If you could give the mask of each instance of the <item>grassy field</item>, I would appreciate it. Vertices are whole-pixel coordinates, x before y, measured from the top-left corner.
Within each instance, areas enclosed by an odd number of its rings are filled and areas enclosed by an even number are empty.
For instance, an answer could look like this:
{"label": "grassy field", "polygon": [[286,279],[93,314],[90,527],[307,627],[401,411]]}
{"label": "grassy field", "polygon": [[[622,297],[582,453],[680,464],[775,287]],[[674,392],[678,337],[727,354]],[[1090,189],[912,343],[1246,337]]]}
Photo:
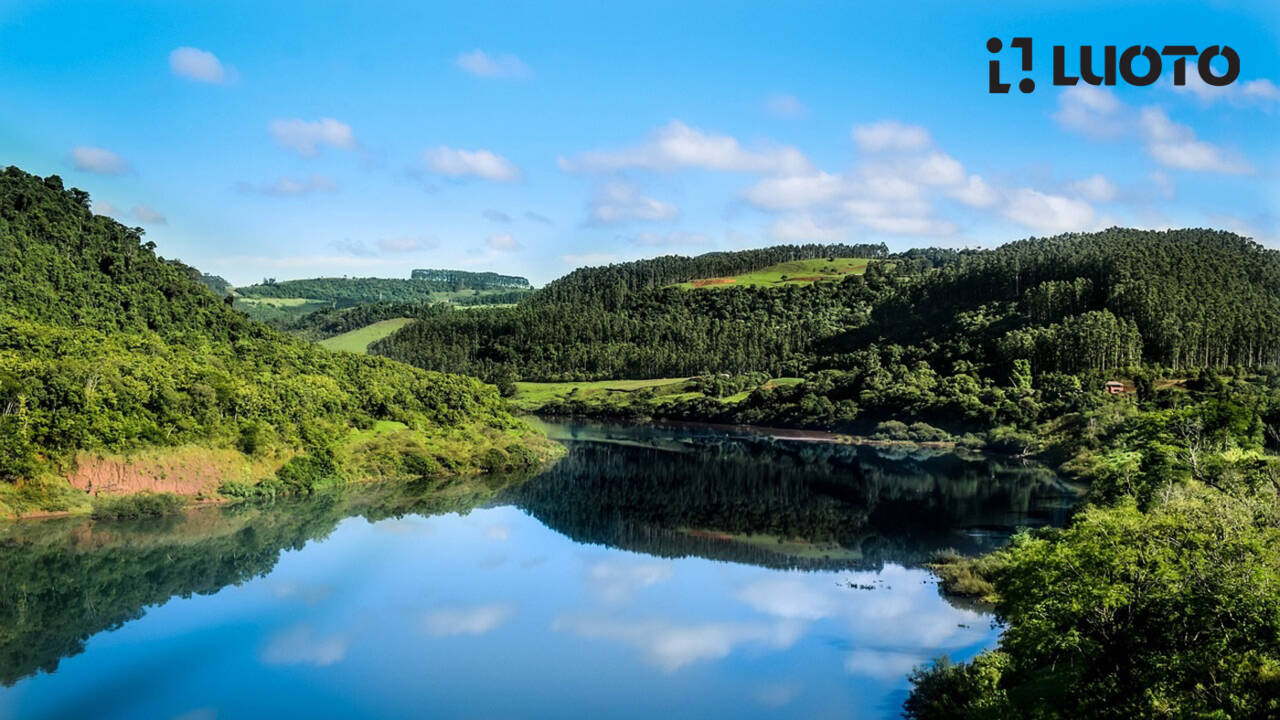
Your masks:
{"label": "grassy field", "polygon": [[697,279],[674,286],[686,289],[709,289],[729,287],[774,287],[787,284],[806,285],[816,282],[839,280],[849,274],[863,274],[870,260],[861,258],[834,257],[786,262],[767,267],[753,272],[727,277]]}
{"label": "grassy field", "polygon": [[235,308],[245,313],[252,319],[265,322],[281,322],[294,320],[315,311],[331,306],[330,302],[303,298],[258,298],[236,297],[234,304]]}
{"label": "grassy field", "polygon": [[388,336],[414,320],[410,318],[395,318],[374,323],[370,325],[322,340],[318,344],[327,349],[335,351],[346,351],[358,353],[366,353],[370,344]]}
{"label": "grassy field", "polygon": [[[665,402],[699,397],[703,394],[691,388],[690,378],[659,378],[655,379],[544,383],[536,382],[516,382],[517,392],[512,400],[513,406],[525,411],[534,411],[551,401],[569,398],[604,401],[628,401],[631,394],[640,389],[649,388],[653,390],[653,399],[648,402]],[[802,378],[777,378],[765,383],[766,388],[801,383]],[[745,391],[721,399],[727,402],[737,402],[746,398],[750,393]]]}

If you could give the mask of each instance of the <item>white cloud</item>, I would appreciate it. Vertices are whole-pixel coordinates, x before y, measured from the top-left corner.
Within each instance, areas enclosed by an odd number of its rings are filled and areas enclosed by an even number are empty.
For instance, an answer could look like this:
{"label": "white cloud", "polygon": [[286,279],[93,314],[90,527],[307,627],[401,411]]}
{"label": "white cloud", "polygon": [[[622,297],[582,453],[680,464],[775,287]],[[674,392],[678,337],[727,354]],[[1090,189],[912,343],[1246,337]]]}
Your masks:
{"label": "white cloud", "polygon": [[430,237],[394,237],[381,239],[377,242],[378,248],[386,252],[397,253],[405,253],[438,247],[438,241]]}
{"label": "white cloud", "polygon": [[601,224],[613,224],[631,221],[668,221],[679,217],[679,210],[675,205],[643,195],[637,187],[621,179],[603,183],[598,189],[590,205],[590,222]]}
{"label": "white cloud", "polygon": [[632,622],[603,619],[565,617],[553,622],[553,630],[571,633],[585,638],[613,640],[638,648],[651,663],[670,673],[695,662],[725,658],[737,647],[746,644],[756,644],[775,649],[787,649],[799,639],[803,626],[785,620],[773,623],[713,623],[678,625],[661,620]]}
{"label": "white cloud", "polygon": [[808,115],[809,109],[805,104],[793,95],[782,93],[771,95],[766,99],[765,106],[769,113],[781,117],[803,117]]}
{"label": "white cloud", "polygon": [[1064,90],[1058,95],[1059,107],[1053,118],[1064,128],[1089,136],[1112,138],[1122,135],[1127,129],[1122,116],[1125,107],[1112,91],[1089,85],[1075,85]]}
{"label": "white cloud", "polygon": [[450,148],[441,146],[424,152],[423,160],[428,169],[436,173],[454,178],[474,177],[497,182],[513,182],[522,179],[523,173],[507,159],[488,150],[467,150]]}
{"label": "white cloud", "polygon": [[555,224],[552,220],[544,215],[531,211],[526,211],[524,214],[525,219],[549,226]]}
{"label": "white cloud", "polygon": [[443,609],[429,613],[424,616],[421,627],[426,634],[437,637],[465,635],[475,636],[489,633],[509,621],[516,613],[516,609],[513,605],[495,603],[468,607]]}
{"label": "white cloud", "polygon": [[491,55],[479,49],[459,54],[455,59],[455,65],[461,69],[475,76],[491,78],[520,78],[527,77],[532,74],[531,69],[519,58],[513,54]]}
{"label": "white cloud", "polygon": [[342,150],[354,150],[359,146],[350,126],[332,118],[324,118],[314,121],[308,121],[296,119],[275,119],[269,125],[270,132],[280,146],[306,156],[315,156],[323,145]]}
{"label": "white cloud", "polygon": [[643,588],[670,580],[673,576],[673,570],[670,563],[625,563],[617,561],[599,561],[585,568],[585,578],[606,603],[620,604],[630,599],[635,592]]}
{"label": "white cloud", "polygon": [[162,214],[150,206],[144,205],[136,205],[131,212],[132,216],[137,220],[144,223],[159,225],[163,225],[167,224],[167,218]]}
{"label": "white cloud", "polygon": [[781,242],[805,242],[828,243],[842,242],[848,239],[850,231],[847,227],[818,222],[809,212],[783,216],[769,226],[769,235],[775,240]]}
{"label": "white cloud", "polygon": [[783,210],[802,209],[825,203],[834,199],[848,191],[846,180],[839,176],[820,171],[810,174],[763,178],[743,193],[744,200],[759,208],[769,210]]}
{"label": "white cloud", "polygon": [[894,651],[860,648],[851,652],[845,657],[844,668],[846,672],[853,675],[869,677],[882,681],[897,680],[906,676],[915,666],[923,664],[929,660],[928,655],[918,655]]}
{"label": "white cloud", "polygon": [[954,186],[965,182],[966,177],[963,165],[953,157],[945,153],[935,152],[921,156],[917,156],[910,161],[909,167],[910,177],[917,182],[927,185],[944,186]]}
{"label": "white cloud", "polygon": [[572,158],[560,157],[559,164],[563,171],[593,171],[635,168],[658,170],[693,169],[729,172],[799,174],[808,172],[811,166],[807,158],[796,148],[787,146],[747,150],[732,136],[707,133],[674,120],[655,132],[649,141],[639,146],[614,151],[591,151]]}
{"label": "white cloud", "polygon": [[1244,159],[1206,142],[1198,140],[1190,127],[1171,121],[1162,109],[1148,106],[1142,110],[1139,122],[1140,130],[1146,139],[1149,153],[1161,164],[1176,169],[1233,174],[1243,174],[1252,172],[1252,167]]}
{"label": "white cloud", "polygon": [[1079,197],[1092,202],[1109,202],[1115,199],[1118,193],[1114,184],[1103,175],[1099,173],[1084,179],[1073,182],[1068,185],[1068,190]]}
{"label": "white cloud", "polygon": [[271,665],[312,665],[320,667],[333,665],[344,659],[348,649],[349,639],[337,635],[326,638],[317,637],[311,627],[304,625],[299,625],[274,636],[263,649],[260,656],[263,663]]}
{"label": "white cloud", "polygon": [[929,133],[923,127],[905,124],[891,120],[856,126],[852,129],[852,136],[856,144],[864,150],[876,152],[885,151],[905,151],[922,150],[930,146],[931,140]]}
{"label": "white cloud", "polygon": [[812,584],[798,578],[780,577],[771,577],[750,584],[741,589],[738,594],[739,599],[754,609],[780,618],[792,620],[818,620],[834,614],[836,608],[829,594],[816,590]]}
{"label": "white cloud", "polygon": [[503,252],[512,252],[520,249],[520,245],[511,234],[496,234],[488,237],[486,243],[491,249]]}
{"label": "white cloud", "polygon": [[314,174],[307,177],[298,179],[282,177],[271,182],[256,186],[248,183],[237,183],[237,189],[244,193],[254,193],[277,197],[300,197],[320,193],[333,193],[339,190],[338,185],[330,177],[320,174]]}
{"label": "white cloud", "polygon": [[129,171],[130,167],[129,163],[119,155],[113,152],[102,148],[89,146],[75,146],[71,152],[71,157],[74,167],[80,170],[106,175],[119,175]]}
{"label": "white cloud", "polygon": [[228,71],[213,53],[192,47],[183,46],[172,50],[169,55],[169,66],[173,74],[200,82],[216,84],[227,83],[233,79],[233,73]]}
{"label": "white cloud", "polygon": [[1093,137],[1113,139],[1131,137],[1141,142],[1151,157],[1162,166],[1182,170],[1236,174],[1252,173],[1253,167],[1237,154],[1197,138],[1192,128],[1171,120],[1163,109],[1150,105],[1136,111],[1122,103],[1111,90],[1091,86],[1073,86],[1059,94],[1059,108],[1054,117],[1064,128]]}
{"label": "white cloud", "polygon": [[1243,82],[1236,82],[1226,86],[1213,86],[1203,82],[1197,72],[1188,72],[1186,84],[1182,86],[1170,85],[1176,93],[1192,95],[1203,105],[1207,106],[1223,100],[1235,107],[1259,107],[1265,109],[1271,109],[1280,104],[1280,87],[1267,78],[1259,78]]}
{"label": "white cloud", "polygon": [[1242,97],[1252,100],[1256,100],[1260,102],[1280,102],[1280,86],[1267,79],[1256,79],[1244,83],[1241,87],[1241,93]]}
{"label": "white cloud", "polygon": [[509,224],[512,222],[512,218],[507,213],[494,209],[486,209],[482,212],[482,216],[486,219],[496,223]]}
{"label": "white cloud", "polygon": [[882,199],[867,198],[849,200],[844,203],[843,207],[858,223],[875,230],[895,234],[940,236],[954,234],[958,228],[953,222],[932,217],[932,205],[923,199]]}
{"label": "white cloud", "polygon": [[964,183],[948,191],[949,196],[969,206],[977,208],[989,208],[998,202],[998,193],[979,176],[971,174]]}
{"label": "white cloud", "polygon": [[1095,212],[1089,204],[1082,201],[1061,196],[1048,194],[1028,188],[1021,188],[1010,193],[1002,213],[1009,219],[1036,231],[1051,234],[1072,231],[1083,231],[1095,229]]}
{"label": "white cloud", "polygon": [[106,201],[94,200],[92,204],[93,211],[97,214],[112,217],[117,217],[121,214],[119,209],[114,205]]}

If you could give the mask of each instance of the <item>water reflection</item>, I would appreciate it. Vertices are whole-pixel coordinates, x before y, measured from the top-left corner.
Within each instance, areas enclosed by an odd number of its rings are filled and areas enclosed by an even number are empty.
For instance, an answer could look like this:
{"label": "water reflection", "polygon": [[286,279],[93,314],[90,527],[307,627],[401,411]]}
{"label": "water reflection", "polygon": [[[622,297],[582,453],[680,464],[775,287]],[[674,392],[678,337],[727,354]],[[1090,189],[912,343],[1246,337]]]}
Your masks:
{"label": "water reflection", "polygon": [[910,667],[941,653],[968,658],[997,637],[986,616],[944,602],[926,572],[910,567],[935,547],[992,544],[1012,524],[1052,522],[1063,512],[1066,489],[1042,472],[944,456],[891,457],[861,449],[780,443],[693,430],[608,429],[565,426],[557,431],[578,436],[569,457],[537,478],[477,478],[440,484],[364,487],[288,504],[205,509],[180,517],[144,522],[45,521],[0,527],[0,681],[0,717],[257,717],[276,714],[315,717],[709,717],[895,717]]}
{"label": "water reflection", "polygon": [[776,439],[764,434],[687,425],[637,427],[567,424],[552,427],[553,434],[570,444],[574,452],[536,481],[510,488],[500,495],[578,542],[600,543],[664,557],[696,556],[782,568],[827,569],[878,569],[886,563],[917,565],[942,548],[954,548],[973,555],[1001,545],[1014,527],[1062,524],[1078,493],[1043,467],[945,451],[914,448],[858,446]]}

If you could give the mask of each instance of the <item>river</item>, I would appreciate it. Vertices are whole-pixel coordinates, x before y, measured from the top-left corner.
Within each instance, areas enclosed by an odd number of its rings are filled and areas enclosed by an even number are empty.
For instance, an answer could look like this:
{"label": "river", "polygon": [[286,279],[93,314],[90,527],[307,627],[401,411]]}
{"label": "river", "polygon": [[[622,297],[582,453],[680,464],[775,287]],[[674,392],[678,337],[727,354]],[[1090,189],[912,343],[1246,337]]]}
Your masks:
{"label": "river", "polygon": [[966,660],[999,639],[990,615],[943,598],[922,563],[943,547],[975,554],[1001,545],[1016,527],[1062,523],[1076,492],[1043,468],[935,450],[857,447],[697,426],[638,427],[551,424],[547,431],[570,446],[567,457],[535,476],[363,485],[284,503],[203,508],[169,518],[118,522],[74,518],[11,522],[0,530],[0,718],[148,718],[200,720],[257,717],[360,718],[706,718],[710,717],[897,718],[911,668],[940,655]]}

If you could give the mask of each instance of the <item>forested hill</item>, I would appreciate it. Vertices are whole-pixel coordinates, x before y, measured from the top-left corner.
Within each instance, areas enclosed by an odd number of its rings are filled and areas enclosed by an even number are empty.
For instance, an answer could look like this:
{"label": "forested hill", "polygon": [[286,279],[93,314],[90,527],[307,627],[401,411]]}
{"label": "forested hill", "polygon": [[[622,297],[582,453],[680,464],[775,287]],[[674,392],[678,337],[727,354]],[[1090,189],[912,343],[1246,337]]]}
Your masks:
{"label": "forested hill", "polygon": [[431,271],[439,274],[429,279],[416,277],[412,279],[378,278],[318,278],[280,281],[268,279],[262,283],[238,288],[237,294],[250,298],[302,298],[331,302],[344,306],[376,302],[429,302],[438,293],[455,293],[464,291],[497,292],[529,289],[527,279],[496,275],[492,273],[470,273],[455,271]]}
{"label": "forested hill", "polygon": [[[324,452],[354,429],[389,420],[420,430],[468,425],[523,431],[505,410],[497,394],[474,379],[421,371],[382,359],[329,352],[246,319],[201,283],[192,268],[158,257],[141,232],[90,212],[87,192],[65,188],[56,176],[42,179],[10,166],[0,174],[0,481],[65,471],[76,450],[126,451],[134,448],[194,444],[209,447],[234,447],[249,455],[283,459],[298,451]],[[469,457],[452,458],[463,469]]]}
{"label": "forested hill", "polygon": [[411,273],[411,279],[451,284],[466,289],[529,289],[531,286],[528,279],[520,276],[503,275],[491,272],[477,272],[443,269],[414,269]]}
{"label": "forested hill", "polygon": [[1173,369],[1280,366],[1280,253],[1234,234],[1211,230],[1144,231],[1115,228],[1101,232],[1016,241],[989,252],[973,254],[926,275],[876,310],[869,334],[906,345],[921,344],[947,333],[958,341],[951,352],[966,353],[975,333],[991,342],[989,348],[1004,358],[1027,357],[1037,368],[1065,370],[1104,369],[1140,362],[1159,363]]}
{"label": "forested hill", "polygon": [[[761,415],[721,406],[688,410],[686,416],[833,426],[848,417],[892,417],[895,403],[902,416],[1016,418],[1011,405],[995,397],[976,402],[984,387],[1022,388],[1029,383],[1063,385],[1057,374],[1099,374],[1155,365],[1183,374],[1203,368],[1273,368],[1280,364],[1280,254],[1231,233],[1200,229],[1153,231],[1114,228],[1103,232],[1021,240],[990,251],[915,250],[870,263],[865,274],[808,286],[732,288],[703,292],[664,287],[666,281],[770,261],[796,248],[774,248],[747,255],[738,267],[725,258],[656,260],[575,271],[511,309],[475,315],[441,313],[408,326],[372,347],[373,351],[428,368],[472,373],[492,380],[554,381],[675,377],[712,373],[800,376],[814,380],[773,395],[809,406],[784,418],[772,410]],[[831,250],[870,253],[867,248]],[[1011,410],[1001,417],[991,407]]]}
{"label": "forested hill", "polygon": [[612,309],[620,307],[625,296],[636,291],[652,289],[700,278],[729,276],[750,272],[783,262],[829,257],[884,258],[888,252],[885,245],[788,245],[732,252],[713,252],[691,257],[673,255],[596,267],[580,268],[550,283],[530,299],[531,303],[549,304],[562,303],[600,304]]}

